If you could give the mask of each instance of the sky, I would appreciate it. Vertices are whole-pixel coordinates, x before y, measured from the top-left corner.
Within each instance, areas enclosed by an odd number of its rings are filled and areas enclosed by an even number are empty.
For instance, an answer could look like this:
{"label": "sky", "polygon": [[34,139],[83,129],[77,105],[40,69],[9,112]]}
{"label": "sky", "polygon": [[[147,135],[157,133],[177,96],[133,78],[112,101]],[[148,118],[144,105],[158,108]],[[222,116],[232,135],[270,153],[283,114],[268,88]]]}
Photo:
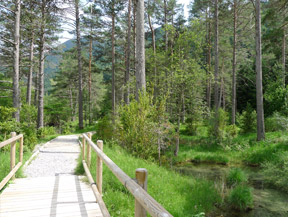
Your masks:
{"label": "sky", "polygon": [[[69,34],[68,31],[65,31],[59,35],[59,41],[60,43],[64,43],[64,42],[73,38],[74,38],[74,35]],[[188,16],[188,11],[187,7],[189,4],[191,0],[179,0],[176,2],[183,4],[184,6],[184,14],[187,19]],[[64,23],[63,28],[67,29],[66,28],[68,27],[69,29],[71,28],[66,25]]]}

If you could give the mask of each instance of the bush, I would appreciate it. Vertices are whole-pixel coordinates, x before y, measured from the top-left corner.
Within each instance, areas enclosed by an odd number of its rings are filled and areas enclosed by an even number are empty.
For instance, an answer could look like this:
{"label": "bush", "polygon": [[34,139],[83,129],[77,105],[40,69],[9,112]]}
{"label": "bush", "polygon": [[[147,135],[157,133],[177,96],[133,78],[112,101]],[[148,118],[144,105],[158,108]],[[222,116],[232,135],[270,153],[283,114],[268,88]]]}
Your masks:
{"label": "bush", "polygon": [[239,124],[241,129],[241,133],[245,133],[256,132],[256,126],[257,122],[256,121],[257,115],[255,109],[254,111],[252,107],[248,102],[245,111],[243,111],[239,118]]}
{"label": "bush", "polygon": [[288,118],[284,116],[281,116],[281,114],[277,112],[276,111],[273,115],[265,120],[265,130],[269,132],[282,131],[287,131],[288,127]]}
{"label": "bush", "polygon": [[218,109],[218,115],[216,112],[212,113],[212,115],[209,121],[208,131],[209,135],[221,140],[225,138],[226,134],[226,127],[228,120],[228,113],[226,112],[221,108]]}
{"label": "bush", "polygon": [[49,135],[53,135],[56,134],[54,127],[50,126],[52,127],[43,127],[39,129],[38,129],[37,133],[37,137],[39,138],[43,138]]}
{"label": "bush", "polygon": [[143,94],[139,94],[139,101],[134,100],[128,105],[124,105],[119,107],[117,119],[116,124],[116,129],[117,137],[121,145],[128,150],[133,154],[139,157],[145,158],[149,158],[151,157],[156,158],[158,155],[158,148],[165,149],[171,143],[174,130],[172,126],[167,120],[165,113],[165,101],[158,101],[153,104],[153,96],[146,93]]}
{"label": "bush", "polygon": [[61,134],[70,134],[73,130],[73,128],[71,122],[67,121],[60,120],[60,126]]}
{"label": "bush", "polygon": [[99,119],[96,125],[96,132],[99,139],[104,140],[108,140],[112,139],[113,133],[113,129],[111,121],[109,117],[107,115],[100,119]]}
{"label": "bush", "polygon": [[235,186],[242,183],[247,182],[248,179],[247,178],[246,174],[239,168],[234,168],[230,170],[228,175],[226,179],[226,182],[228,186]]}
{"label": "bush", "polygon": [[229,196],[228,199],[229,204],[235,209],[240,210],[245,210],[253,205],[253,202],[252,189],[247,186],[242,185],[238,185],[240,186],[237,186],[231,191]]}
{"label": "bush", "polygon": [[266,181],[271,185],[277,188],[285,191],[288,192],[288,151],[285,152],[276,154],[277,161],[271,162],[266,162],[262,164],[263,170],[263,172],[266,177]]}
{"label": "bush", "polygon": [[239,128],[235,125],[231,125],[227,126],[225,130],[226,132],[227,137],[231,138],[235,138],[237,137],[240,130],[240,128]]}
{"label": "bush", "polygon": [[37,143],[37,131],[34,125],[30,125],[26,123],[23,123],[21,127],[21,132],[23,133],[24,137],[24,143],[26,147],[27,147],[31,150],[33,150],[34,147]]}

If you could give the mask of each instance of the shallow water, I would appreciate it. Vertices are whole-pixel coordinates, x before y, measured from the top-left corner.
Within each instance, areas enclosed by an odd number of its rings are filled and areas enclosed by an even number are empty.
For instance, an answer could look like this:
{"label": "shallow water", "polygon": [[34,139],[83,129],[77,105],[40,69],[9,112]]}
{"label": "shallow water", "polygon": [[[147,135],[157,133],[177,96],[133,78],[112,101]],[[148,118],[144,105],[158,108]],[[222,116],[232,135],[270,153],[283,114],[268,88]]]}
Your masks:
{"label": "shallow water", "polygon": [[[249,185],[253,187],[253,191],[254,208],[251,210],[243,212],[239,212],[231,210],[225,210],[218,208],[214,213],[208,216],[215,217],[254,217],[288,217],[288,194],[271,188],[265,185],[265,178],[261,172],[258,168],[240,167],[245,171],[248,176],[249,180]],[[186,163],[185,165],[175,166],[174,169],[178,172],[185,175],[212,180],[212,181],[217,182],[223,183],[227,174],[231,167],[223,165],[203,164]]]}

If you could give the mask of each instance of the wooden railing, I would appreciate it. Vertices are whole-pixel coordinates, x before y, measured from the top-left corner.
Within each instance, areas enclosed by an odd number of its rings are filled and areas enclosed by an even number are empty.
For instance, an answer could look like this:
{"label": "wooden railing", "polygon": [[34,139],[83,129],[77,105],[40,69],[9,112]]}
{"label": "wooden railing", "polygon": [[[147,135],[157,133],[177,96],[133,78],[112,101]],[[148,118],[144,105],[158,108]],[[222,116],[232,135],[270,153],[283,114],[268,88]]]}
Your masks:
{"label": "wooden railing", "polygon": [[[146,211],[153,217],[172,217],[172,215],[166,210],[153,198],[147,193],[147,170],[142,168],[136,170],[135,174],[136,176],[136,180],[132,179],[115,164],[103,151],[103,140],[98,140],[96,146],[91,139],[92,135],[91,133],[87,133],[87,135],[83,133],[82,142],[82,161],[85,171],[97,200],[104,217],[111,217],[102,199],[102,163],[103,161],[106,165],[118,179],[130,192],[134,196],[135,200],[135,217],[147,217]],[[94,181],[90,172],[89,168],[91,164],[91,147],[96,152],[97,156],[96,169],[97,167],[96,176],[96,184]],[[85,158],[85,148],[87,145],[86,152],[86,161]]]}
{"label": "wooden railing", "polygon": [[[15,132],[12,132],[11,134],[11,138],[5,141],[0,143],[0,148],[10,144],[10,171],[8,175],[1,181],[0,186],[0,191],[10,179],[15,179],[15,174],[20,167],[21,167],[23,159],[23,135],[21,134],[17,136]],[[16,143],[19,139],[20,143],[19,149],[19,161],[15,167],[16,149]]]}

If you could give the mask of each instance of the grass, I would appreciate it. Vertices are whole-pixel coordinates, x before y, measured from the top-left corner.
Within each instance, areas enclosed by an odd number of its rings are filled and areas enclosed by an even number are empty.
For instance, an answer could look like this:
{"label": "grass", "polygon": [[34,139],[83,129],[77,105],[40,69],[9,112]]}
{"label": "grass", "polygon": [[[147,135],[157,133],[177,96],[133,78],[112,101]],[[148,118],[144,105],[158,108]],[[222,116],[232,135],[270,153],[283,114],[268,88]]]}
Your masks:
{"label": "grass", "polygon": [[[213,209],[214,205],[222,200],[214,187],[214,183],[204,180],[198,180],[191,177],[182,176],[175,172],[167,169],[145,160],[133,157],[116,144],[105,144],[104,146],[104,152],[126,173],[131,177],[135,177],[135,169],[140,168],[146,168],[148,171],[148,193],[167,209],[173,216],[191,216],[203,212],[207,212]],[[134,198],[124,187],[106,166],[104,164],[103,179],[103,198],[107,206],[109,211],[112,216],[134,216]],[[95,178],[96,165],[92,162],[96,162],[96,154],[93,151],[90,170]],[[79,158],[79,163],[76,171],[79,175],[84,173],[81,161]]]}
{"label": "grass", "polygon": [[229,196],[228,199],[229,204],[235,209],[240,210],[242,211],[247,209],[248,208],[253,206],[253,201],[252,190],[250,187],[242,185],[238,185],[240,186],[237,186],[231,191]]}
{"label": "grass", "polygon": [[232,168],[229,172],[229,173],[226,179],[226,183],[230,186],[234,186],[239,184],[247,182],[248,179],[246,174],[239,168]]}

